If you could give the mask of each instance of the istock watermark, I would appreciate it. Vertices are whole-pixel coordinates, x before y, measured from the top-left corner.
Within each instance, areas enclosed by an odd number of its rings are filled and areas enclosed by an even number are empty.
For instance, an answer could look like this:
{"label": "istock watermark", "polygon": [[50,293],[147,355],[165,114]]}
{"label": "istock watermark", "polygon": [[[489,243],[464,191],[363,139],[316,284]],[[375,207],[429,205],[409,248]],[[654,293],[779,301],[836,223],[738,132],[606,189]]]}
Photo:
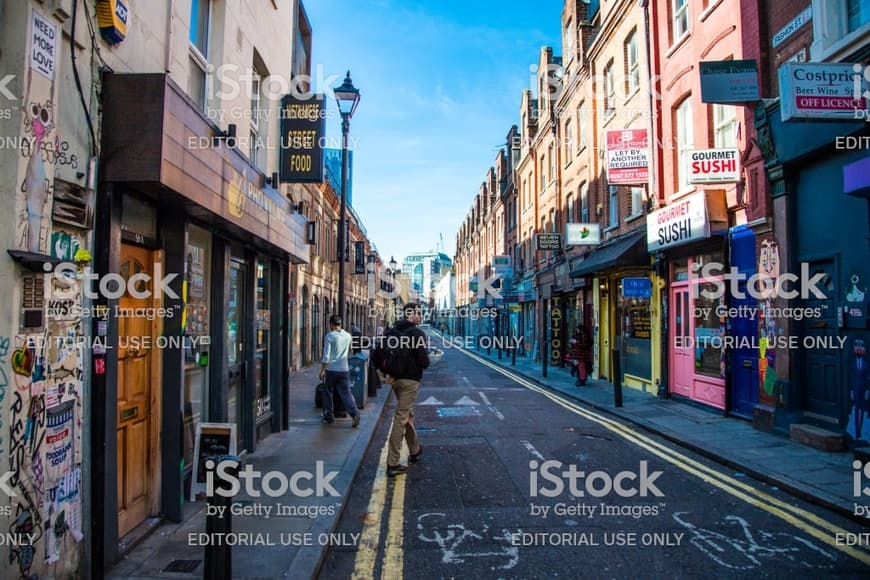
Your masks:
{"label": "istock watermark", "polygon": [[241,490],[244,483],[245,495],[256,498],[263,496],[278,498],[286,496],[288,492],[297,497],[309,497],[313,495],[317,497],[340,497],[339,493],[333,486],[331,482],[339,475],[338,471],[325,471],[324,461],[316,461],[314,473],[304,470],[297,471],[289,476],[281,471],[273,470],[264,473],[254,469],[253,465],[248,464],[235,475],[239,463],[234,460],[225,460],[218,463],[210,459],[205,462],[206,471],[206,494],[210,497],[219,496],[228,498],[236,496]]}
{"label": "istock watermark", "polygon": [[[800,275],[787,272],[774,277],[762,272],[755,273],[749,276],[738,269],[735,265],[726,270],[726,266],[718,262],[710,262],[703,265],[694,264],[690,278],[694,298],[702,297],[712,300],[720,299],[726,296],[726,283],[728,293],[738,299],[744,299],[748,295],[758,300],[765,300],[769,298],[793,299],[799,297],[803,299],[813,298],[824,300],[829,298],[819,287],[829,275],[821,271],[811,275],[809,263],[802,262]],[[794,285],[800,288],[795,290]]]}
{"label": "istock watermark", "polygon": [[[604,471],[598,470],[587,473],[573,464],[565,466],[561,461],[549,460],[539,463],[536,459],[529,462],[530,471],[529,492],[531,497],[541,496],[551,498],[558,497],[564,493],[566,485],[571,495],[578,498],[588,496],[601,498],[613,493],[622,498],[645,497],[652,496],[663,497],[664,495],[655,483],[664,471],[649,471],[647,461],[640,461],[639,472],[624,470],[613,476]],[[539,483],[539,478],[552,485],[546,486]]]}
{"label": "istock watermark", "polygon": [[[118,299],[126,294],[135,299],[147,299],[161,293],[168,298],[178,300],[179,296],[169,285],[178,277],[178,273],[164,274],[160,263],[155,264],[153,276],[143,272],[132,274],[127,278],[117,273],[99,274],[92,272],[88,266],[81,269],[77,264],[70,262],[62,262],[53,267],[49,262],[44,265],[44,270],[53,274],[52,299],[74,299],[78,292],[78,280],[82,281],[84,295],[91,299],[101,298]],[[96,291],[93,282],[97,282]]]}

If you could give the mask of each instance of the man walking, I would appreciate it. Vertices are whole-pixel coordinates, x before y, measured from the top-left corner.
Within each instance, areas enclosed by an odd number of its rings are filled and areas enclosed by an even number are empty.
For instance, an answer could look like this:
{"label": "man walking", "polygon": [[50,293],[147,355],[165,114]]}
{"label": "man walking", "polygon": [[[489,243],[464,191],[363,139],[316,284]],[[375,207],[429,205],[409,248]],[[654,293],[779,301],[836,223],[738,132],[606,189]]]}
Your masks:
{"label": "man walking", "polygon": [[393,379],[392,387],[397,399],[397,403],[390,435],[387,462],[387,475],[391,477],[407,472],[408,467],[399,463],[403,438],[408,445],[410,463],[417,463],[422,453],[422,447],[419,442],[413,421],[414,416],[413,409],[420,387],[423,370],[429,367],[428,347],[426,335],[416,326],[422,321],[422,309],[419,304],[409,303],[403,306],[404,318],[396,323],[395,329],[388,334],[385,341],[397,343],[394,358],[389,364],[389,373]]}
{"label": "man walking", "polygon": [[327,392],[322,402],[323,408],[322,423],[334,424],[333,407],[333,392],[337,392],[352,419],[352,427],[357,428],[360,421],[360,414],[350,390],[348,356],[351,345],[351,335],[342,329],[342,318],[337,315],[332,315],[329,320],[330,331],[325,337],[323,350],[322,365],[319,375],[320,380],[325,382]]}

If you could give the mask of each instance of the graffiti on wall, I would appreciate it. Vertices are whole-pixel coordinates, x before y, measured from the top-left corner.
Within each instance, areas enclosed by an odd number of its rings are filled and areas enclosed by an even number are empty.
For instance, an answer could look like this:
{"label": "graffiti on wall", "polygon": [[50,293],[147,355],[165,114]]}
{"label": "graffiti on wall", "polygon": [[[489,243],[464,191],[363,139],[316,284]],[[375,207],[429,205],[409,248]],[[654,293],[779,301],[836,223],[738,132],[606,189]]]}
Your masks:
{"label": "graffiti on wall", "polygon": [[[777,381],[776,366],[777,349],[770,346],[777,335],[776,328],[776,318],[772,316],[774,305],[774,299],[771,295],[759,301],[758,306],[759,368],[760,403],[775,407],[777,403],[775,394]],[[774,285],[780,274],[780,258],[778,244],[775,240],[770,239],[761,241],[758,260],[758,274],[768,276]]]}
{"label": "graffiti on wall", "polygon": [[81,320],[67,321],[50,317],[42,335],[17,336],[0,343],[1,379],[11,377],[15,388],[6,391],[12,398],[9,428],[9,468],[13,475],[8,482],[17,495],[12,498],[10,533],[27,540],[9,546],[9,562],[16,567],[20,578],[39,577],[40,566],[58,563],[64,551],[74,552],[74,544],[82,540],[81,503],[81,458],[83,354],[82,349],[83,330]]}

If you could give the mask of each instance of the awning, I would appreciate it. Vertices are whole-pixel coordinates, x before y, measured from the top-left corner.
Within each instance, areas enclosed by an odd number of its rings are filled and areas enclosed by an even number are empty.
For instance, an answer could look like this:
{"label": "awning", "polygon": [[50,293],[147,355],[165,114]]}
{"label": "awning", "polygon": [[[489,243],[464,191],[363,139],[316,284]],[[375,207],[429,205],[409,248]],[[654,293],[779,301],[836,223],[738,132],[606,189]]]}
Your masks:
{"label": "awning", "polygon": [[616,266],[628,266],[649,265],[649,260],[645,240],[646,233],[645,228],[608,243],[599,247],[576,267],[570,274],[570,278],[577,278]]}

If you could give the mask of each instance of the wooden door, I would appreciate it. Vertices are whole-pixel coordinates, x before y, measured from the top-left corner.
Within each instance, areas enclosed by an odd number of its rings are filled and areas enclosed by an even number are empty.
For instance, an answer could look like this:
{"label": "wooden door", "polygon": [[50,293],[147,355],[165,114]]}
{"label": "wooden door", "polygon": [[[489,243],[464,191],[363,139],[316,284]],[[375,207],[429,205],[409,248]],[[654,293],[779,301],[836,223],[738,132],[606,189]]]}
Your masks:
{"label": "wooden door", "polygon": [[[119,332],[118,351],[118,408],[117,425],[118,515],[119,537],[123,536],[144,520],[148,514],[152,498],[151,474],[156,465],[151,465],[152,441],[151,422],[153,323],[142,309],[153,308],[155,301],[152,283],[134,279],[136,294],[147,294],[148,298],[135,298],[127,291],[119,298],[117,315]],[[121,246],[120,273],[125,280],[136,274],[144,274],[153,277],[153,256],[151,250],[125,244]]]}

